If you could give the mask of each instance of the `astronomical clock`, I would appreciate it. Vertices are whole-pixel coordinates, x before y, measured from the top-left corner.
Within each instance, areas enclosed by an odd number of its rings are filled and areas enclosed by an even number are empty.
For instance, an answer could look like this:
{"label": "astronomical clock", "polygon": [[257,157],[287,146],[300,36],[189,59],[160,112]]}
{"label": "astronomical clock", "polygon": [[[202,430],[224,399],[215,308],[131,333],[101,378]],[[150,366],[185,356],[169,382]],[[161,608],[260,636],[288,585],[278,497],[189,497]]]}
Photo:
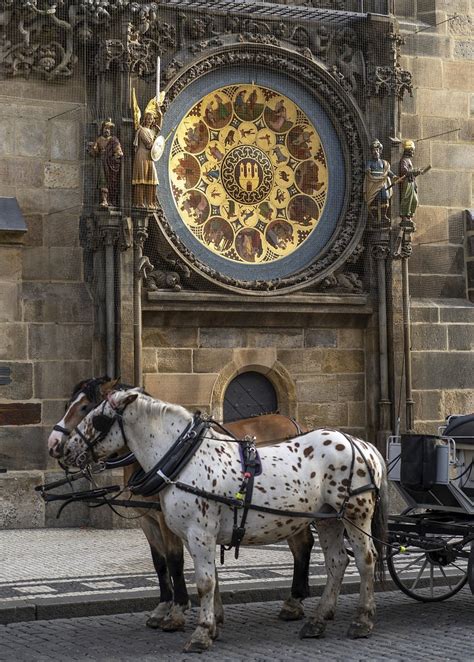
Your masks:
{"label": "astronomical clock", "polygon": [[306,274],[325,255],[337,235],[348,196],[346,184],[348,173],[347,147],[327,104],[293,78],[261,69],[255,71],[236,68],[223,68],[180,87],[179,93],[170,93],[162,133],[166,140],[165,154],[157,164],[159,179],[158,199],[162,208],[162,230],[172,245],[179,250],[184,260],[206,278],[236,291],[269,291],[303,282]]}

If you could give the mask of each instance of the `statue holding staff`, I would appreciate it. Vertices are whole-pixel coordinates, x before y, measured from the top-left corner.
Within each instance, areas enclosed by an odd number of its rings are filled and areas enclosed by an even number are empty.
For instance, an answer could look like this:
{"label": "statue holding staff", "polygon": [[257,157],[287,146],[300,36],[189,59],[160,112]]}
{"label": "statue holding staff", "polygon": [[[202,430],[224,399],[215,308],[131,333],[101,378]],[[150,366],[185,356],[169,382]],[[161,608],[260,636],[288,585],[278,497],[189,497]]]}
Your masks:
{"label": "statue holding staff", "polygon": [[411,223],[418,204],[418,189],[416,179],[419,175],[425,174],[432,166],[428,166],[420,169],[414,169],[412,161],[415,151],[415,142],[412,140],[403,140],[403,154],[399,164],[400,198],[400,215],[403,223]]}
{"label": "statue holding staff", "polygon": [[102,122],[100,135],[94,143],[89,143],[88,148],[89,154],[100,159],[97,184],[100,194],[100,207],[118,206],[119,202],[118,198],[119,194],[120,174],[121,160],[124,157],[121,145],[117,137],[113,136],[112,133],[114,126],[110,118]]}

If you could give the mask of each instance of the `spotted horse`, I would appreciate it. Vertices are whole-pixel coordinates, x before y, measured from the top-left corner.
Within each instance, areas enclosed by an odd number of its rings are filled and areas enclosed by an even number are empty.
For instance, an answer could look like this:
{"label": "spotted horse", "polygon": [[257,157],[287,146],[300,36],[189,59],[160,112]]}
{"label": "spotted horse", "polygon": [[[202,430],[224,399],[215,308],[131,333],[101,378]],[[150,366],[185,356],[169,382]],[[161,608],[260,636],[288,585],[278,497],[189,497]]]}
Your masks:
{"label": "spotted horse", "polygon": [[[306,621],[300,633],[301,638],[323,636],[327,620],[333,617],[348,558],[344,543],[344,530],[350,542],[360,576],[360,591],[357,611],[347,633],[354,638],[367,637],[372,630],[375,611],[374,584],[376,564],[381,573],[382,564],[381,547],[386,533],[387,511],[387,482],[383,458],[370,444],[335,430],[318,429],[279,444],[259,449],[263,472],[257,477],[254,461],[246,464],[243,482],[240,449],[231,436],[220,433],[182,407],[160,401],[133,389],[114,392],[98,407],[89,413],[68,438],[63,439],[55,451],[65,465],[80,467],[116,452],[125,445],[134,453],[143,470],[132,483],[132,491],[138,493],[159,492],[161,507],[167,526],[183,540],[193,559],[200,606],[197,626],[184,649],[189,652],[201,652],[208,649],[218,634],[217,625],[223,621],[223,611],[217,590],[216,545],[228,545],[238,539],[244,545],[270,544],[286,539],[307,527],[307,521],[316,520],[326,564],[327,582],[314,616]],[[251,482],[256,490],[248,490]]]}
{"label": "spotted horse", "polygon": [[[141,516],[139,522],[148,542],[160,589],[160,602],[147,618],[146,623],[148,627],[172,631],[184,629],[185,613],[189,606],[189,599],[184,576],[183,542],[167,526],[162,513],[156,509],[144,511],[138,510]],[[63,417],[54,427],[48,439],[49,452],[54,458],[58,446],[93,408],[100,404],[113,391],[131,387],[105,376],[82,380],[74,388]],[[280,609],[279,618],[283,620],[298,620],[304,617],[303,600],[309,596],[309,563],[314,540],[309,526],[287,540],[294,559],[293,578],[290,595]],[[226,424],[225,428],[237,438],[242,438],[247,435],[255,437],[257,446],[276,439],[286,439],[301,432],[302,428],[291,418],[277,414],[266,414]],[[125,484],[139,467],[137,462],[123,466]],[[109,459],[108,467],[120,466],[122,462]],[[153,502],[159,502],[159,495],[144,498]]]}

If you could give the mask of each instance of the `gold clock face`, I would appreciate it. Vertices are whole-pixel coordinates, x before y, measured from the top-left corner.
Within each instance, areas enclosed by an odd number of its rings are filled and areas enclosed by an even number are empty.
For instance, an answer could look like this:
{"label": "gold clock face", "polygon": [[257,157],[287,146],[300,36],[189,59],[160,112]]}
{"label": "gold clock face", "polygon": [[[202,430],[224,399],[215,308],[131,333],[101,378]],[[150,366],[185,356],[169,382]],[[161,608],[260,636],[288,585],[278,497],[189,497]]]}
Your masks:
{"label": "gold clock face", "polygon": [[171,189],[176,207],[183,221],[199,242],[211,251],[229,260],[252,264],[273,262],[290,254],[304,243],[317,226],[325,205],[328,187],[328,176],[326,156],[316,129],[296,103],[285,96],[269,88],[251,84],[241,84],[218,89],[205,96],[189,110],[179,124],[171,147],[169,168]]}

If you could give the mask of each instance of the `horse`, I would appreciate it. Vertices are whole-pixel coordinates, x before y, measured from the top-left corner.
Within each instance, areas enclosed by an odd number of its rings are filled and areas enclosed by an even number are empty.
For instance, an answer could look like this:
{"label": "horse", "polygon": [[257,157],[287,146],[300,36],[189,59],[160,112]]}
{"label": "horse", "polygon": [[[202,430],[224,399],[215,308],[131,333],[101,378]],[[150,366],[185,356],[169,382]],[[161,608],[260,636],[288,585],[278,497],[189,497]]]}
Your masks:
{"label": "horse", "polygon": [[[374,588],[375,571],[383,572],[382,550],[387,528],[388,494],[385,463],[375,447],[362,440],[332,429],[314,430],[277,445],[264,447],[259,450],[263,471],[259,476],[248,472],[246,463],[242,464],[239,446],[231,436],[220,433],[201,422],[183,407],[154,399],[135,389],[112,392],[104,402],[88,414],[69,437],[63,439],[55,452],[67,466],[83,467],[126,446],[134,453],[145,473],[136,484],[146,493],[146,486],[160,487],[160,503],[167,526],[183,540],[193,560],[200,606],[198,624],[184,650],[188,652],[201,652],[208,649],[218,634],[217,625],[223,622],[223,611],[218,592],[215,559],[217,545],[229,545],[238,531],[242,545],[270,544],[287,539],[306,528],[309,521],[315,520],[324,554],[327,574],[326,585],[314,616],[306,620],[299,637],[321,637],[324,633],[327,619],[333,618],[348,558],[344,542],[344,530],[350,542],[360,576],[360,593],[357,611],[348,631],[350,638],[368,637],[372,630],[375,611]],[[253,475],[255,489],[249,503],[243,479]],[[245,506],[239,528],[237,503]]]}
{"label": "horse", "polygon": [[[185,619],[184,612],[189,608],[189,598],[184,577],[184,566],[183,545],[180,539],[169,530],[164,520],[162,513],[156,510],[148,510],[140,517],[140,524],[149,544],[153,563],[157,576],[160,589],[160,602],[147,618],[146,625],[152,628],[160,628],[167,632],[184,629]],[[81,381],[74,388],[63,417],[54,427],[48,439],[49,452],[54,457],[56,448],[63,438],[63,434],[69,434],[91,410],[101,403],[115,389],[132,388],[104,376]],[[280,620],[298,620],[304,617],[303,600],[309,596],[309,584],[308,580],[310,560],[314,539],[309,526],[300,533],[290,538],[288,542],[294,561],[292,586],[290,595],[280,609],[279,616]],[[277,414],[266,414],[225,424],[225,429],[238,438],[243,438],[247,435],[256,438],[257,445],[278,439],[286,439],[305,430],[291,418]],[[124,467],[124,477],[126,484],[139,465],[135,463]],[[149,500],[159,502],[159,497],[149,497]]]}

